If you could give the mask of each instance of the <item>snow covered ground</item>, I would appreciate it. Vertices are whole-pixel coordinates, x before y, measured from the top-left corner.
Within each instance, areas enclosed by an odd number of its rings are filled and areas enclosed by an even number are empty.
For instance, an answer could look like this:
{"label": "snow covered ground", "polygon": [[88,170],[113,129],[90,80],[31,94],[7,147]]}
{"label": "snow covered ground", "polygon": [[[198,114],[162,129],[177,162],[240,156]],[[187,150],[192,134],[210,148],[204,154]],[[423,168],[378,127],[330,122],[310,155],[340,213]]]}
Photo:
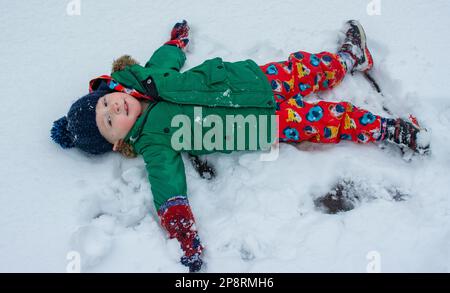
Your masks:
{"label": "snow covered ground", "polygon": [[[428,158],[415,158],[407,163],[394,148],[381,149],[374,145],[364,146],[347,143],[336,145],[282,145],[279,159],[272,162],[260,162],[258,153],[208,156],[218,170],[218,178],[210,182],[200,179],[189,163],[185,162],[190,200],[205,247],[205,272],[364,272],[372,270],[386,272],[449,272],[449,256],[450,132],[449,33],[450,1],[381,0],[380,15],[369,15],[366,10],[371,0],[199,1],[155,0],[151,1],[125,0],[106,1],[80,0],[80,15],[67,15],[68,0],[0,1],[0,82],[2,86],[0,136],[0,272],[66,272],[71,250],[80,252],[82,272],[187,272],[178,262],[181,252],[176,240],[169,240],[158,224],[142,159],[126,159],[114,153],[92,159],[75,150],[64,150],[50,140],[49,131],[53,121],[64,115],[73,101],[87,92],[88,80],[109,72],[112,59],[127,53],[144,63],[156,48],[166,41],[172,25],[178,20],[187,19],[191,26],[191,45],[185,69],[198,64],[206,59],[218,56],[230,61],[252,58],[260,64],[285,59],[289,53],[299,50],[315,52],[336,49],[339,29],[346,19],[358,19],[364,25],[376,64],[374,72],[386,94],[386,103],[398,115],[414,114],[432,133],[432,155]],[[380,98],[361,76],[348,76],[339,88],[310,99],[347,100],[382,115]],[[361,199],[351,211],[330,215],[316,208],[313,200],[327,193],[338,180],[351,178]],[[395,189],[405,195],[400,201],[394,199]]]}

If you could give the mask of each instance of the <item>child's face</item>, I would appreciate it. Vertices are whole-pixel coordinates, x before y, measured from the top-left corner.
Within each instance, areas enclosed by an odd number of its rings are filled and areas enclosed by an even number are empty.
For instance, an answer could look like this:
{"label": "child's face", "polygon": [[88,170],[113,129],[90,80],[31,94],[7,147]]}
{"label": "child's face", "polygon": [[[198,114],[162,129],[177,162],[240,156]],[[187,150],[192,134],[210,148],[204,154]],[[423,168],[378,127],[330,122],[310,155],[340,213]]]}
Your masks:
{"label": "child's face", "polygon": [[101,97],[98,101],[96,107],[96,122],[100,132],[105,139],[114,145],[113,150],[117,150],[118,146],[120,146],[128,132],[129,132],[142,111],[142,107],[139,101],[131,95],[119,92],[114,92]]}

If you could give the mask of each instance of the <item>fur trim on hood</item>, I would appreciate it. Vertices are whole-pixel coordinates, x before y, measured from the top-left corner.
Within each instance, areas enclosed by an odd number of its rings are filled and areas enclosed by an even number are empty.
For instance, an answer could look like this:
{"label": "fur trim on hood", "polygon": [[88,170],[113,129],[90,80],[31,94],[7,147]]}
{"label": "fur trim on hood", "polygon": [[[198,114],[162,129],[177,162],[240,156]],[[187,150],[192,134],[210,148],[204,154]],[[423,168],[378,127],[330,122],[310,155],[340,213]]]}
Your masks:
{"label": "fur trim on hood", "polygon": [[112,72],[110,73],[114,73],[114,72],[123,70],[126,66],[137,64],[139,64],[139,62],[138,62],[130,56],[128,55],[124,55],[113,61],[112,68]]}

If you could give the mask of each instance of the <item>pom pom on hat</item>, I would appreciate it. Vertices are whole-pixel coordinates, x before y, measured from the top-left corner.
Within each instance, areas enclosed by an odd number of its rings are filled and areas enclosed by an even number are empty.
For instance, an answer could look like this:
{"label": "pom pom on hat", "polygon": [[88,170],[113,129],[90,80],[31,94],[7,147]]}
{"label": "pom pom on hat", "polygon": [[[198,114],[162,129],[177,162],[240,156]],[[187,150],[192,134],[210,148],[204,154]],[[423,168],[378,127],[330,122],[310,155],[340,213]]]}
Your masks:
{"label": "pom pom on hat", "polygon": [[68,121],[66,116],[65,116],[55,121],[54,120],[53,126],[51,130],[51,138],[57,143],[61,145],[65,149],[74,147],[75,146],[72,135],[71,134],[67,129]]}

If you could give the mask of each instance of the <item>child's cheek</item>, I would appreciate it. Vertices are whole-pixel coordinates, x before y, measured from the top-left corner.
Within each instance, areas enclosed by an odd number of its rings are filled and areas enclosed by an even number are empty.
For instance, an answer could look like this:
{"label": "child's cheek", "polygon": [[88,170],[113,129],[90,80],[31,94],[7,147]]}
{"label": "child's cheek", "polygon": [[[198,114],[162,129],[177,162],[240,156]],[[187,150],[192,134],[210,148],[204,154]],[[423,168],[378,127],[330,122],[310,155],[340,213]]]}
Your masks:
{"label": "child's cheek", "polygon": [[126,122],[126,126],[128,130],[131,129],[134,124],[136,120],[137,119],[132,118],[134,117],[129,117]]}

